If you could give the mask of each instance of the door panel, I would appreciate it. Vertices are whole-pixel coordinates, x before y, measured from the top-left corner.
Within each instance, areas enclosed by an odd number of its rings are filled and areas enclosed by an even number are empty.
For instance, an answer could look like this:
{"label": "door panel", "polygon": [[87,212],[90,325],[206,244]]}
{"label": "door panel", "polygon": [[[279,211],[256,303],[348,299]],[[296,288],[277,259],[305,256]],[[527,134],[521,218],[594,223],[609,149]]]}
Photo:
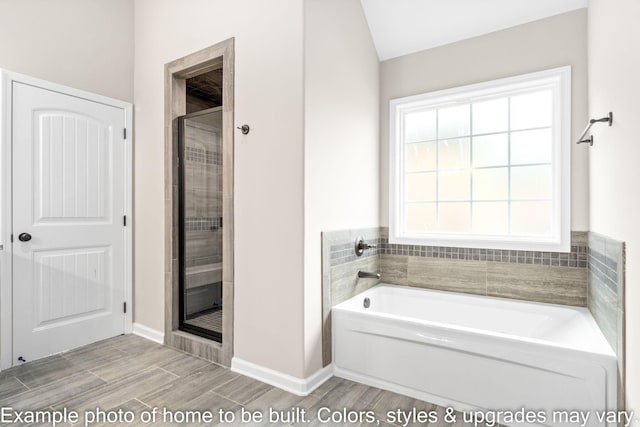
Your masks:
{"label": "door panel", "polygon": [[[125,234],[122,220],[125,204],[125,142],[123,136],[125,113],[123,109],[25,84],[13,82],[13,236],[13,353],[14,365],[20,357],[28,361],[124,333]],[[22,233],[31,234],[31,240],[22,241],[16,237]]]}
{"label": "door panel", "polygon": [[110,210],[110,196],[107,186],[111,169],[110,143],[113,139],[112,130],[107,123],[101,123],[93,119],[68,113],[64,115],[49,111],[35,111],[34,120],[40,133],[34,142],[34,164],[41,166],[35,168],[34,205],[36,220],[45,222],[49,220],[57,221],[63,218],[79,220],[105,220]]}
{"label": "door panel", "polygon": [[109,314],[106,310],[109,305],[109,275],[107,270],[111,264],[109,248],[83,248],[58,251],[44,251],[34,252],[33,261],[37,269],[34,284],[34,301],[36,305],[35,310],[40,314],[35,328],[48,327],[75,318],[91,315]]}

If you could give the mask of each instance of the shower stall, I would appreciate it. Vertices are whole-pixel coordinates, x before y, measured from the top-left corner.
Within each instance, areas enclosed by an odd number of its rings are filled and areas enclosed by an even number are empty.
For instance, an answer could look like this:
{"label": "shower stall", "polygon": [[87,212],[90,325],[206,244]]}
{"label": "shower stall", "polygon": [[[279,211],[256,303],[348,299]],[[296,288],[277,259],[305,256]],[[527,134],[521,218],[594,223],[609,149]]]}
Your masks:
{"label": "shower stall", "polygon": [[180,235],[179,243],[180,283],[179,291],[180,295],[180,329],[207,338],[222,342],[223,285],[223,218],[222,107],[216,107],[178,117],[179,155],[179,213]]}

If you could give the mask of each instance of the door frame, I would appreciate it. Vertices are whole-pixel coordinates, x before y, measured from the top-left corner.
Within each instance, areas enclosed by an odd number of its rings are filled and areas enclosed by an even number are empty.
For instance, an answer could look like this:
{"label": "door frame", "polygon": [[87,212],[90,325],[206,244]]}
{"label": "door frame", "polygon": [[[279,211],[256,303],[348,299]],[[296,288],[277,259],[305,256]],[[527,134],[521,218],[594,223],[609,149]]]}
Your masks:
{"label": "door frame", "polygon": [[[234,187],[234,90],[235,38],[230,38],[165,64],[165,90],[164,94],[165,108],[165,251],[165,315],[164,344],[220,364],[230,368],[234,345],[233,323],[234,319]],[[178,238],[179,234],[178,213],[177,128],[175,119],[186,114],[186,79],[219,68],[223,69],[223,172],[223,216],[224,220],[223,233],[223,336],[222,343],[207,339],[179,330],[179,263]]]}
{"label": "door frame", "polygon": [[132,277],[133,240],[133,188],[132,184],[133,168],[133,104],[111,98],[39,79],[6,70],[0,69],[0,370],[12,367],[13,357],[13,276],[12,266],[13,250],[11,242],[12,222],[12,115],[13,81],[107,105],[124,109],[126,134],[124,167],[125,171],[125,197],[124,204],[127,223],[123,230],[125,236],[124,249],[124,268],[125,274],[124,295],[127,308],[123,329],[123,333],[131,333],[133,325],[133,281]]}

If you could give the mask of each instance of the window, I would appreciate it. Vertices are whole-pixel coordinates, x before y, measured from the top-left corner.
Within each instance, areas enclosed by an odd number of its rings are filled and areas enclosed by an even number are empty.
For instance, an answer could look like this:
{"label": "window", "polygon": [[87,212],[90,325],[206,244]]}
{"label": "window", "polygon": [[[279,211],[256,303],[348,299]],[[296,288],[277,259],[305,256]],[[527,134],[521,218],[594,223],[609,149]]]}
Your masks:
{"label": "window", "polygon": [[570,66],[556,69],[392,100],[390,107],[390,242],[395,243],[503,249],[565,251],[570,250]]}

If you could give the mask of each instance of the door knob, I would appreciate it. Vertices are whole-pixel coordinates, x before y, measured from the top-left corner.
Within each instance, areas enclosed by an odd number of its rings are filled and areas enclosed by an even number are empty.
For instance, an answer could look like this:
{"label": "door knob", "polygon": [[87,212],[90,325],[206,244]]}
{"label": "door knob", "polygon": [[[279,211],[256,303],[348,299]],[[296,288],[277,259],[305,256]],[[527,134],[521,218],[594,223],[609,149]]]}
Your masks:
{"label": "door knob", "polygon": [[28,233],[21,233],[18,237],[19,240],[23,242],[27,242],[31,240],[32,238],[32,236]]}

